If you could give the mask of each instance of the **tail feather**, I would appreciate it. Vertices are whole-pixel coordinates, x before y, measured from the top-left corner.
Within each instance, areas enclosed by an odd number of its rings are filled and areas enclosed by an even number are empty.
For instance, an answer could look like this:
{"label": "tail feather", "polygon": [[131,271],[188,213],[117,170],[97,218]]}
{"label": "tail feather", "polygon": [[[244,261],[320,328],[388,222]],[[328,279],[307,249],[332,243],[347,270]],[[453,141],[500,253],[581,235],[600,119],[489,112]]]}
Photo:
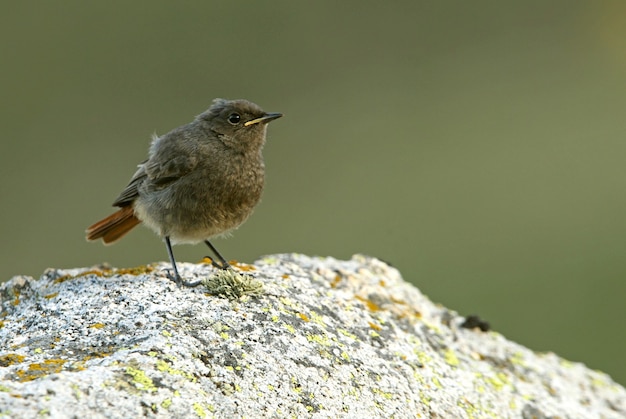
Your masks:
{"label": "tail feather", "polygon": [[101,238],[105,244],[113,243],[122,237],[138,224],[141,222],[134,214],[132,206],[125,206],[116,212],[92,225],[86,231],[87,235],[86,237],[88,241],[96,240]]}

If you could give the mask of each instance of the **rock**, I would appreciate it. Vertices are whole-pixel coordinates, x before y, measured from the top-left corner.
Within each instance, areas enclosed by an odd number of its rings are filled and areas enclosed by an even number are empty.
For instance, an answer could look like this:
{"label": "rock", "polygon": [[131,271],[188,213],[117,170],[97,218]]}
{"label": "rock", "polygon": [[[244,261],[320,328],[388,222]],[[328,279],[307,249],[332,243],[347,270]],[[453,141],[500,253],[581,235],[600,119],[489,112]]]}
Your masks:
{"label": "rock", "polygon": [[453,311],[432,303],[390,266],[378,260],[358,255],[347,261],[298,255],[269,256],[251,265],[235,264],[236,273],[218,272],[208,264],[179,264],[180,272],[187,280],[206,279],[205,284],[196,288],[179,288],[165,276],[166,263],[132,269],[95,268],[46,271],[39,281],[20,275],[1,286],[2,310],[0,318],[0,415],[18,418],[45,416],[56,418],[210,418],[264,417],[365,418],[494,418],[626,418],[626,390],[606,375],[548,353],[536,353],[487,329],[486,323],[474,318],[468,322]]}

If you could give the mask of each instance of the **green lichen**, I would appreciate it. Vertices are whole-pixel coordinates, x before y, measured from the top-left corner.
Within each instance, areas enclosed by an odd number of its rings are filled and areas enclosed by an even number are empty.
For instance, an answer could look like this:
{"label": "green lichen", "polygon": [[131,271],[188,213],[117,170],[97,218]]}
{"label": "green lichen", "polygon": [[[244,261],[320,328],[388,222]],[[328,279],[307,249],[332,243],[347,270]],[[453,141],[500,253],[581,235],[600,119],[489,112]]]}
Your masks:
{"label": "green lichen", "polygon": [[510,362],[515,365],[526,366],[526,364],[524,361],[524,357],[522,353],[521,352],[517,352],[510,357]]}
{"label": "green lichen", "polygon": [[323,327],[326,327],[326,324],[322,316],[315,312],[316,311],[311,311],[310,314],[312,321]]}
{"label": "green lichen", "polygon": [[307,340],[310,342],[314,342],[324,346],[330,346],[330,342],[329,338],[325,335],[319,334],[313,334],[311,335],[307,335]]}
{"label": "green lichen", "polygon": [[279,300],[284,306],[292,308],[296,308],[296,304],[290,298],[286,297],[279,297]]}
{"label": "green lichen", "polygon": [[354,334],[344,329],[340,329],[340,328],[336,330],[341,334],[353,340],[357,341],[358,339],[358,337]]}
{"label": "green lichen", "polygon": [[232,300],[237,300],[245,296],[251,296],[260,295],[264,293],[263,283],[257,280],[252,276],[244,274],[229,269],[220,271],[206,279],[202,281],[203,285],[207,287],[210,294],[222,296]]}
{"label": "green lichen", "polygon": [[268,265],[275,265],[279,263],[280,261],[281,260],[276,257],[270,256],[262,259],[262,262]]}
{"label": "green lichen", "polygon": [[193,404],[193,408],[197,415],[201,418],[205,418],[207,415],[207,414],[204,409],[200,404],[196,402],[196,403]]}
{"label": "green lichen", "polygon": [[73,391],[73,394],[76,399],[77,400],[81,400],[82,396],[82,393],[79,386],[76,384],[71,384],[70,386]]}
{"label": "green lichen", "polygon": [[372,391],[375,394],[379,395],[388,400],[394,399],[393,398],[393,393],[387,392],[386,392],[378,388],[372,388],[371,392]]}
{"label": "green lichen", "polygon": [[185,378],[191,382],[195,382],[196,378],[192,374],[185,371],[173,368],[169,363],[163,360],[157,360],[156,367],[159,371],[170,374],[171,375],[175,375],[180,376]]}
{"label": "green lichen", "polygon": [[427,353],[423,351],[416,350],[414,351],[417,357],[420,364],[425,365],[431,362],[433,360],[432,359]]}
{"label": "green lichen", "polygon": [[494,389],[499,391],[503,389],[505,385],[509,383],[509,379],[508,378],[505,374],[501,373],[497,373],[495,376],[487,378],[486,380]]}
{"label": "green lichen", "polygon": [[149,392],[153,392],[157,390],[151,378],[146,375],[144,371],[130,366],[128,366],[124,373],[131,377],[134,385],[138,390]]}
{"label": "green lichen", "polygon": [[459,361],[454,351],[448,348],[445,352],[444,354],[444,358],[447,364],[451,365],[452,366],[457,366],[459,365]]}

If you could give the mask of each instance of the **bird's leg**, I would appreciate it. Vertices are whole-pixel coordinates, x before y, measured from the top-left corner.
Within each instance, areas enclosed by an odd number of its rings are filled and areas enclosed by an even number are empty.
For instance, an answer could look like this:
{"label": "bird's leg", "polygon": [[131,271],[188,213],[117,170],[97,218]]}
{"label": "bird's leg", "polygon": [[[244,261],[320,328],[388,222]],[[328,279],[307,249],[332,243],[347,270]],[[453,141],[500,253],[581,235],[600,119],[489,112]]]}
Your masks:
{"label": "bird's leg", "polygon": [[168,253],[173,269],[174,273],[174,277],[169,275],[167,276],[175,282],[180,286],[194,287],[199,285],[202,281],[190,282],[183,280],[179,274],[173,252],[169,236],[165,236],[165,240],[166,246]]}
{"label": "bird's leg", "polygon": [[210,248],[213,253],[219,260],[219,264],[212,258],[211,257],[211,262],[213,266],[219,269],[225,270],[231,268],[231,266],[210,242],[209,240],[205,240],[206,245]]}

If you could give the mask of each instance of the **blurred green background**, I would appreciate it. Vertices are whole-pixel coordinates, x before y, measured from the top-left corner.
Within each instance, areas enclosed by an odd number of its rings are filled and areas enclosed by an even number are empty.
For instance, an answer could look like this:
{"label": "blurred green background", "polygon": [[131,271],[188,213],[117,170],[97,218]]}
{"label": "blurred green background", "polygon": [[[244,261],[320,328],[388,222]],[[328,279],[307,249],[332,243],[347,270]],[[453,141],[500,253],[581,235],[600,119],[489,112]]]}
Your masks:
{"label": "blurred green background", "polygon": [[[187,122],[208,107],[214,97],[247,98],[286,116],[270,126],[266,149],[267,181],[264,199],[250,220],[229,239],[214,242],[225,256],[250,263],[263,254],[291,252],[346,258],[364,252],[390,262],[431,298],[464,314],[477,313],[507,337],[539,351],[551,351],[604,371],[626,385],[626,305],[626,2],[617,1],[546,1],[264,2],[6,2],[0,15],[1,93],[0,195],[2,199],[0,273],[3,281],[16,274],[40,275],[45,268],[91,266],[105,261],[122,268],[168,259],[163,243],[150,231],[141,227],[113,247],[84,242],[84,228],[113,211],[110,205],[146,154],[152,132],[162,133]],[[204,246],[182,246],[175,249],[179,261],[197,261],[208,252]]]}

